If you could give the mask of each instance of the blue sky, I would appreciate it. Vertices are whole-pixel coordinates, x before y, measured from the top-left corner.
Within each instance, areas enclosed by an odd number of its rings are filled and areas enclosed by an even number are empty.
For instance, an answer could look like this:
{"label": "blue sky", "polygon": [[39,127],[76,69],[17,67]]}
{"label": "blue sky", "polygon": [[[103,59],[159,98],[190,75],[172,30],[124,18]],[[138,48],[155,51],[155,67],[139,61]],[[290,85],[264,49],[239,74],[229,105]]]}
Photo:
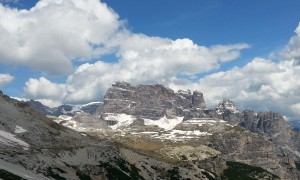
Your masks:
{"label": "blue sky", "polygon": [[180,0],[176,1],[169,0],[159,1],[133,0],[129,1],[104,0],[111,7],[124,19],[128,20],[128,26],[134,33],[143,33],[152,36],[168,37],[173,39],[182,38],[189,38],[199,44],[203,44],[208,46],[216,44],[229,44],[239,42],[246,42],[254,46],[248,51],[249,57],[258,56],[266,56],[272,51],[283,47],[294,33],[293,31],[298,24],[300,15],[299,10],[300,2],[296,0],[279,1],[281,0],[267,1],[256,0],[252,1],[243,1],[233,0],[225,1],[215,0],[199,1],[195,0],[185,1]]}
{"label": "blue sky", "polygon": [[[147,83],[159,83],[169,86],[174,89],[187,89],[204,91],[208,104],[212,106],[222,99],[227,98],[233,99],[241,108],[253,108],[259,110],[271,110],[278,111],[294,119],[300,116],[297,112],[300,108],[300,97],[292,84],[296,85],[299,77],[297,63],[300,56],[298,27],[300,19],[300,1],[296,0],[279,1],[281,0],[265,1],[258,0],[248,1],[229,0],[227,1],[217,0],[197,1],[199,0],[177,1],[166,0],[160,1],[132,0],[128,1],[106,0],[102,1],[92,0],[83,1],[65,0],[41,0],[36,7],[37,1],[29,0],[0,0],[2,7],[0,11],[0,36],[5,37],[0,48],[0,88],[8,95],[22,98],[39,100],[49,105],[56,105],[62,103],[84,103],[90,101],[101,100],[106,90],[114,80],[124,80],[134,84]],[[285,110],[278,105],[273,104],[280,100],[289,110]],[[276,84],[272,77],[277,77],[282,84]]]}

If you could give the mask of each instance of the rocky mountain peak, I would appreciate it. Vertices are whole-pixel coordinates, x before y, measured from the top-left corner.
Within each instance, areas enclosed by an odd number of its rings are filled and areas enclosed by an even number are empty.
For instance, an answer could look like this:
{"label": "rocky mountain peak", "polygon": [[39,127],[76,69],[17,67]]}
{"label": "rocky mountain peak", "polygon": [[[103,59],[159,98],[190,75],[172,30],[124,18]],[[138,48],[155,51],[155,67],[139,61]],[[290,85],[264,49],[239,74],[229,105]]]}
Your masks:
{"label": "rocky mountain peak", "polygon": [[198,108],[205,109],[206,107],[205,101],[204,98],[203,93],[202,93],[198,91],[194,91],[192,97],[192,103],[193,107]]}
{"label": "rocky mountain peak", "polygon": [[218,105],[215,108],[216,112],[219,114],[224,114],[226,111],[234,114],[239,113],[240,113],[240,112],[236,106],[234,102],[228,99],[223,99],[225,100],[220,101]]}
{"label": "rocky mountain peak", "polygon": [[[171,118],[175,116],[179,117],[188,116],[199,116],[206,107],[205,101],[202,93],[197,91],[193,92],[193,95],[189,90],[185,91],[181,90],[176,93],[171,89],[158,84],[152,85],[143,85],[133,86],[128,83],[124,82],[116,82],[108,90],[104,98],[104,106],[103,110],[104,114],[110,113],[114,113],[132,115],[138,117],[156,120],[160,119],[165,116]],[[193,115],[188,114],[193,110]],[[194,113],[197,112],[197,115]]]}

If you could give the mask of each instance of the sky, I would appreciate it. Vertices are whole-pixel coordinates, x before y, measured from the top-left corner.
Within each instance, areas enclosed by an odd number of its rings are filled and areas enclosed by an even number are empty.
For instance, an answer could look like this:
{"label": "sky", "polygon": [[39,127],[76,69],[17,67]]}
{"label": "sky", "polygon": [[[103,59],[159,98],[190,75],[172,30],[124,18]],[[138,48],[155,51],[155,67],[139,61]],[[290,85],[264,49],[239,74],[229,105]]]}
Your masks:
{"label": "sky", "polygon": [[184,89],[203,91],[208,107],[214,107],[221,99],[232,99],[240,109],[253,109],[257,111],[275,111],[284,115],[287,119],[300,120],[300,44],[300,0],[251,1],[241,0],[194,0],[182,1],[166,0],[160,1],[132,0],[128,1],[106,0],[0,0],[0,89],[6,94],[16,98],[37,100],[51,107],[63,104],[81,104],[93,101],[101,101],[107,89],[116,81],[126,81],[135,85],[142,84],[162,84],[175,90]]}

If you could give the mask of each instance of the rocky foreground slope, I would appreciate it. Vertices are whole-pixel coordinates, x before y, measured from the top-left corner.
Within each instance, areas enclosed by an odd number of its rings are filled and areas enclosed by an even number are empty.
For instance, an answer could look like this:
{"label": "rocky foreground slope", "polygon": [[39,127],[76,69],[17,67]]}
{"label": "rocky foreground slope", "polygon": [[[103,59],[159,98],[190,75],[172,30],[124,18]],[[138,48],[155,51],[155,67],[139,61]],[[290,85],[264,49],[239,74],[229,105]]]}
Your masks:
{"label": "rocky foreground slope", "polygon": [[187,179],[207,179],[215,175],[199,167],[185,167],[151,158],[126,148],[117,146],[114,144],[96,139],[88,135],[71,130],[56,123],[31,108],[28,103],[20,102],[3,95],[1,91],[0,99],[0,179],[34,179],[38,180],[45,179],[134,179],[171,179],[175,177]]}
{"label": "rocky foreground slope", "polygon": [[[138,179],[151,179],[163,178],[180,179],[189,178],[183,172],[182,167],[187,174],[193,174],[191,179],[243,179],[247,178],[262,179],[299,179],[300,153],[299,134],[288,125],[281,115],[271,112],[256,112],[249,110],[239,111],[232,101],[226,100],[222,101],[213,109],[207,109],[203,94],[199,92],[181,91],[176,92],[161,85],[145,85],[133,86],[124,82],[116,82],[108,90],[104,98],[103,106],[99,107],[97,116],[82,111],[72,116],[63,116],[59,118],[53,118],[56,122],[87,134],[99,140],[107,142],[113,142],[113,147],[117,146],[126,158],[122,157],[127,162],[137,168]],[[170,171],[163,165],[150,166],[152,170],[149,169],[147,158],[152,158],[151,162],[158,162],[172,166],[176,168]],[[190,172],[200,172],[197,175]],[[172,176],[175,172],[176,177]]]}

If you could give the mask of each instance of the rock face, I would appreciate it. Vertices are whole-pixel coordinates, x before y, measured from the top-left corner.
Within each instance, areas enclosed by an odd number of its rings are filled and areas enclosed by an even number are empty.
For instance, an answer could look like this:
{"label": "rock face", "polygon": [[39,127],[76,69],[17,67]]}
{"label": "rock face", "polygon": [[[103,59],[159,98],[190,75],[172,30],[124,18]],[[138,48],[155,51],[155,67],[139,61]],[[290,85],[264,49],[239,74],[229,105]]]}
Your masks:
{"label": "rock face", "polygon": [[[293,130],[291,126],[284,119],[280,114],[273,112],[255,112],[252,110],[245,110],[241,112],[237,111],[235,106],[233,102],[228,102],[221,101],[214,111],[210,111],[210,115],[214,117],[220,118],[234,125],[236,124],[242,127],[260,135],[270,141],[274,147],[275,153],[270,153],[276,155],[281,158],[280,163],[282,168],[277,170],[282,178],[283,177],[286,176],[284,179],[289,179],[293,177],[299,177],[299,168],[297,171],[296,165],[300,159],[299,149],[300,151],[300,145],[299,141],[300,133]],[[293,176],[289,177],[283,174],[288,174],[282,170],[283,168],[290,169],[288,173]],[[224,106],[224,104],[230,104],[229,108]],[[261,152],[266,152],[266,150],[262,150]],[[270,158],[270,154],[266,157]],[[227,150],[231,148],[226,147]],[[263,167],[262,164],[258,166]],[[263,153],[256,153],[259,154],[261,155]],[[268,165],[267,167],[273,167]],[[262,146],[265,147],[265,145]]]}
{"label": "rock face", "polygon": [[268,137],[271,137],[278,133],[284,128],[288,126],[287,122],[286,122],[282,116],[277,113],[271,112],[260,112],[256,113],[252,111],[247,110],[242,112],[242,116],[240,125],[245,128],[250,130],[253,132],[257,132],[263,134],[264,134]]}
{"label": "rock face", "polygon": [[104,98],[104,104],[103,113],[115,113],[131,115],[138,117],[156,120],[166,116],[171,118],[175,116],[199,117],[203,117],[203,111],[206,107],[204,99],[202,93],[194,91],[192,95],[190,91],[180,91],[176,93],[172,90],[161,85],[146,85],[132,86],[128,83],[124,82],[117,82],[113,84],[112,88],[109,88]]}
{"label": "rock face", "polygon": [[232,101],[228,100],[223,100],[216,106],[214,110],[209,112],[210,116],[222,119],[228,122],[233,125],[239,125],[251,131],[252,132],[262,134],[267,137],[269,138],[273,138],[277,137],[280,133],[284,131],[285,128],[291,128],[288,124],[280,114],[273,112],[254,112],[253,110],[249,110],[239,111],[235,104]]}
{"label": "rock face", "polygon": [[226,112],[235,114],[240,112],[236,106],[233,101],[227,100],[225,99],[219,103],[215,108],[215,110],[218,114],[222,114],[226,113]]}
{"label": "rock face", "polygon": [[228,122],[233,125],[236,125],[240,123],[240,118],[241,120],[240,113],[240,112],[236,106],[233,101],[228,100],[224,99],[225,100],[220,101],[218,105],[212,110],[209,112],[209,116],[222,119]]}

